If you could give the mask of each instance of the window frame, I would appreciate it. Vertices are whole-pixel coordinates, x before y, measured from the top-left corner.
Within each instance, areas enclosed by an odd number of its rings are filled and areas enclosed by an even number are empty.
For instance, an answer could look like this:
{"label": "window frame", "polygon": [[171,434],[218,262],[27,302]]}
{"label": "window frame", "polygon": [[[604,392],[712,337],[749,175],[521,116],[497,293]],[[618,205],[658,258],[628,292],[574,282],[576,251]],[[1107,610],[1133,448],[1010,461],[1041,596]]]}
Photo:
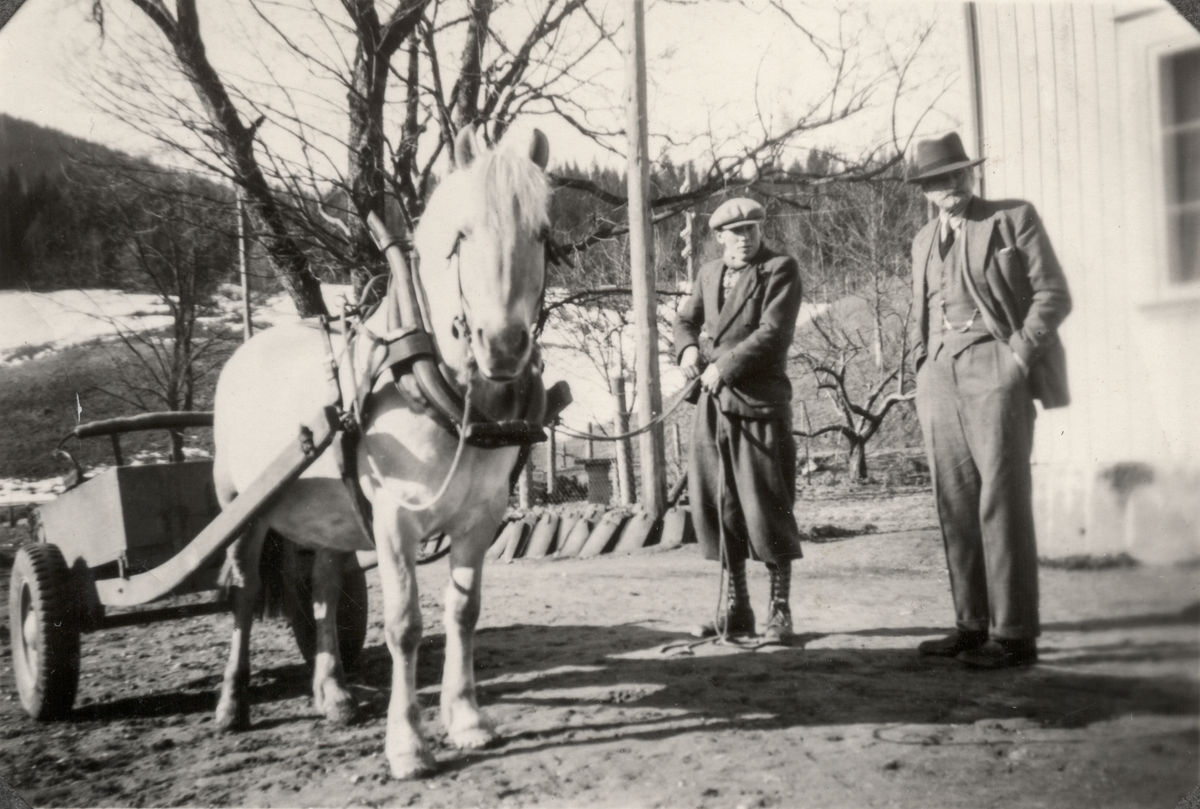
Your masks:
{"label": "window frame", "polygon": [[1152,269],[1143,279],[1138,307],[1146,311],[1183,306],[1190,310],[1200,305],[1200,278],[1184,281],[1172,280],[1176,249],[1170,227],[1168,205],[1169,193],[1166,184],[1168,158],[1164,146],[1165,65],[1169,59],[1200,47],[1200,33],[1170,8],[1141,11],[1123,18],[1117,17],[1117,38],[1123,64],[1121,109],[1124,119],[1121,128],[1121,150],[1146,155],[1145,159],[1126,162],[1124,169],[1127,191],[1142,183],[1145,192],[1132,194],[1148,212],[1147,231],[1134,225],[1130,235],[1139,243],[1143,237],[1143,253],[1137,263],[1147,262]]}
{"label": "window frame", "polygon": [[[1179,155],[1175,142],[1178,135],[1185,132],[1200,133],[1200,119],[1181,123],[1168,119],[1168,113],[1173,115],[1174,81],[1172,62],[1187,57],[1200,54],[1200,41],[1194,41],[1189,45],[1185,42],[1172,46],[1156,49],[1153,79],[1155,89],[1153,125],[1155,138],[1158,174],[1158,197],[1161,208],[1160,226],[1165,252],[1161,283],[1169,290],[1200,292],[1200,266],[1191,269],[1194,274],[1189,278],[1181,278],[1183,271],[1180,239],[1172,226],[1172,218],[1180,211],[1194,211],[1200,214],[1200,200],[1181,201],[1175,198],[1177,193],[1171,186],[1178,170]],[[1200,94],[1200,83],[1196,83],[1195,92]],[[1200,241],[1200,232],[1195,236]]]}

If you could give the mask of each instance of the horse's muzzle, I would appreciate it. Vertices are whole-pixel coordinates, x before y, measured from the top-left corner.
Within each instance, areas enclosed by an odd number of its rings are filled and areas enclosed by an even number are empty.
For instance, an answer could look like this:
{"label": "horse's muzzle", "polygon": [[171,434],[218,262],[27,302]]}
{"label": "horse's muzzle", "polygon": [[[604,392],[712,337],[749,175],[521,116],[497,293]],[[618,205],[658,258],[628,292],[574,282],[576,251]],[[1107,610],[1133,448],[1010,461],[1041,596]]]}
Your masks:
{"label": "horse's muzzle", "polygon": [[507,381],[521,373],[529,360],[532,344],[529,328],[521,323],[509,323],[500,330],[489,333],[482,329],[476,329],[475,343],[478,348],[476,352],[476,361],[483,376],[493,381]]}

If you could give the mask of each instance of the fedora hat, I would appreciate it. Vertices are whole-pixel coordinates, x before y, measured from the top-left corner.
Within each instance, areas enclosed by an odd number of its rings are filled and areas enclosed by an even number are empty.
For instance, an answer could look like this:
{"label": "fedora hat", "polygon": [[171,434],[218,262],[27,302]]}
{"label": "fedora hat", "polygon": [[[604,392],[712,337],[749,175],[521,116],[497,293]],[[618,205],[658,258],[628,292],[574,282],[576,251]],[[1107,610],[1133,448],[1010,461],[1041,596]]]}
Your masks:
{"label": "fedora hat", "polygon": [[951,132],[941,137],[919,141],[915,149],[915,165],[906,181],[910,183],[918,183],[923,180],[946,174],[957,170],[974,166],[983,162],[984,158],[972,160],[967,156],[958,132]]}

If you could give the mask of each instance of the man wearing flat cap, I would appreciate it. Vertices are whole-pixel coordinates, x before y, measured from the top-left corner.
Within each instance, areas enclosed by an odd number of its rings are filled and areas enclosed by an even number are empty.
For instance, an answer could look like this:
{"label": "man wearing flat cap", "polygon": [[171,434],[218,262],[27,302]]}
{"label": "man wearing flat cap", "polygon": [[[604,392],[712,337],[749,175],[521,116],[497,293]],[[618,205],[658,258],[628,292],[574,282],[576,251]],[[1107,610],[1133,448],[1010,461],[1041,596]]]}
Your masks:
{"label": "man wearing flat cap", "polygon": [[[789,599],[791,560],[802,556],[794,514],[796,450],[791,428],[793,391],[785,369],[803,292],[797,261],[762,244],[763,206],[753,200],[739,197],[722,203],[708,222],[723,250],[722,256],[700,267],[691,294],[679,309],[674,326],[674,352],[687,379],[699,377],[701,389],[695,413],[688,473],[691,513],[704,558],[721,560],[728,575],[728,599],[715,621],[700,626],[699,635],[754,635],[757,628],[746,585],[746,562],[751,556],[767,564],[771,585],[765,633],[770,640],[785,641],[793,635]],[[701,329],[712,339],[711,357],[700,355]]]}
{"label": "man wearing flat cap", "polygon": [[1040,634],[1036,548],[1032,508],[1031,456],[1037,398],[1048,408],[1068,405],[1065,357],[1057,329],[1072,308],[1065,277],[1034,206],[1021,200],[986,200],[974,195],[973,168],[983,159],[969,159],[956,132],[918,143],[910,182],[917,184],[938,215],[918,232],[912,245],[914,306],[920,331],[917,357],[916,406],[932,473],[934,493],[950,576],[957,628],[949,636],[919,644],[920,654],[954,658],[973,667],[1000,668],[1030,665],[1037,662],[1036,637]]}

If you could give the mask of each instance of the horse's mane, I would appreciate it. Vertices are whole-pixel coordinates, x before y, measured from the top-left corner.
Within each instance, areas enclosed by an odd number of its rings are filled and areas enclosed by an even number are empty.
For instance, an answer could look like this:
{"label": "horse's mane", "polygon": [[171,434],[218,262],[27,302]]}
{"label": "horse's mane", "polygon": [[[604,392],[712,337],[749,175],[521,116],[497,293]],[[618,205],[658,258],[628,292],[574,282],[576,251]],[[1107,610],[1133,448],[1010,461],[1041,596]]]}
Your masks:
{"label": "horse's mane", "polygon": [[518,154],[502,148],[486,151],[467,167],[451,172],[433,194],[415,233],[416,247],[423,254],[446,254],[461,228],[466,225],[491,229],[507,240],[522,232],[537,232],[548,224],[549,184],[543,171],[524,154]]}

